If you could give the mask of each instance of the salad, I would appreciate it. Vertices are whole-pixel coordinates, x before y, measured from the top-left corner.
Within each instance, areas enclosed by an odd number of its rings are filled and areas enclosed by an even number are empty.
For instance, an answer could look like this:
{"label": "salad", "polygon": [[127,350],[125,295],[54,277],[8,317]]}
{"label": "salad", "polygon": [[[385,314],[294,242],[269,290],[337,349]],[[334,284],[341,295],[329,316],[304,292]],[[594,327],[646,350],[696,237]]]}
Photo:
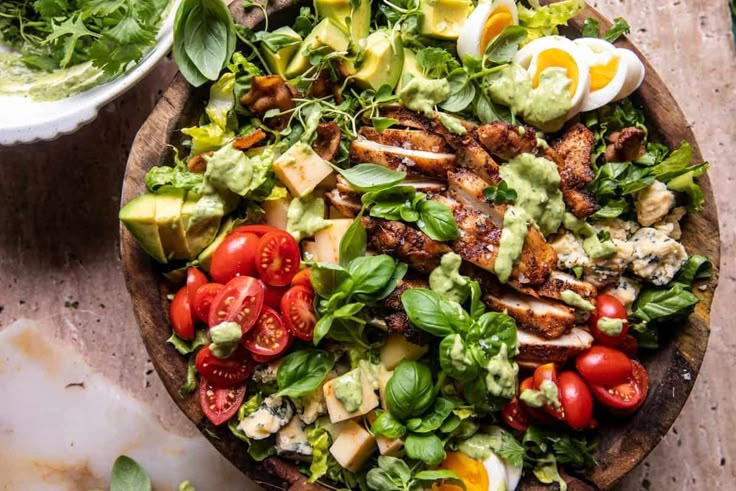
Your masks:
{"label": "salad", "polygon": [[[649,378],[637,355],[658,346],[661,338],[698,303],[697,286],[712,273],[709,259],[689,253],[681,243],[680,219],[703,208],[704,195],[697,181],[709,164],[693,162],[689,142],[668,149],[650,131],[633,95],[646,75],[636,54],[612,43],[629,28],[622,18],[603,34],[596,20],[586,19],[581,39],[562,37],[557,30],[582,11],[583,0],[566,0],[547,6],[503,0],[475,3],[468,0],[316,0],[288,25],[260,31],[232,26],[242,50],[226,54],[200,120],[181,130],[187,141],[174,151],[173,166],[154,166],[146,176],[147,193],[130,201],[120,211],[120,219],[178,289],[170,303],[173,348],[188,359],[188,374],[180,395],[198,392],[203,412],[213,425],[224,425],[247,446],[247,457],[281,469],[287,462],[310,482],[332,489],[410,490],[515,490],[523,475],[567,488],[559,469],[574,473],[596,465],[596,426],[634,413],[647,399]],[[184,48],[176,55],[184,74],[195,85],[208,78]]]}

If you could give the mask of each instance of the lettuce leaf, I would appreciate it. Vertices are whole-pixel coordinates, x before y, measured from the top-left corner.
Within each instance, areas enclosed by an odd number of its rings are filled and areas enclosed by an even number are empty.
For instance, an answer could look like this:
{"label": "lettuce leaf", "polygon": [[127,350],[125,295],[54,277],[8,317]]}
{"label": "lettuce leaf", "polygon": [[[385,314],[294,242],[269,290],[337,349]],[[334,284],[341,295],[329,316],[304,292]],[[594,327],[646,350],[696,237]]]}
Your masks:
{"label": "lettuce leaf", "polygon": [[314,427],[307,430],[307,439],[313,451],[313,458],[310,467],[310,473],[309,482],[313,483],[328,473],[329,465],[328,466],[330,455],[329,448],[331,440],[329,434],[325,428],[321,427]]}
{"label": "lettuce leaf", "polygon": [[210,91],[210,97],[205,111],[209,120],[207,124],[182,129],[182,133],[192,137],[192,155],[198,155],[205,152],[218,149],[234,138],[234,131],[228,127],[228,114],[235,106],[234,89],[235,85],[235,74],[228,72],[221,76],[219,80],[212,84]]}
{"label": "lettuce leaf", "polygon": [[528,32],[528,36],[522,44],[526,44],[541,37],[551,35],[558,34],[558,26],[565,25],[580,12],[582,11],[585,5],[584,0],[565,0],[557,2],[544,6],[540,5],[539,0],[529,0],[530,8],[520,4],[518,5],[519,19],[520,25],[526,28]]}

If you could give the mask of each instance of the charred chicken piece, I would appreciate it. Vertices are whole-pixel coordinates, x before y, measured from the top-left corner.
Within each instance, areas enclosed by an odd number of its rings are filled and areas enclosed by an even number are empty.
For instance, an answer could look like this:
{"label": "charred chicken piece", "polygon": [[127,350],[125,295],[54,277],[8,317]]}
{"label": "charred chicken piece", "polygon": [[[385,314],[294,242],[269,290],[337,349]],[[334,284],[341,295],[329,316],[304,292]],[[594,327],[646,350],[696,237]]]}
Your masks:
{"label": "charred chicken piece", "polygon": [[317,137],[311,146],[314,150],[323,160],[332,161],[335,157],[338,151],[341,137],[341,132],[337,124],[331,121],[327,123],[321,123],[317,126],[316,133]]}
{"label": "charred chicken piece", "polygon": [[444,139],[440,136],[423,130],[407,129],[386,129],[380,133],[374,127],[363,127],[359,130],[359,134],[369,140],[385,145],[399,147],[410,150],[417,150],[436,153],[449,153],[450,149]]}
{"label": "charred chicken piece", "polygon": [[266,133],[261,129],[259,128],[243,136],[236,138],[233,142],[233,147],[238,150],[246,150],[252,147],[266,138]]}
{"label": "charred chicken piece", "polygon": [[561,299],[562,291],[569,290],[579,295],[584,299],[589,301],[593,301],[597,295],[597,288],[590,283],[580,280],[569,274],[558,271],[552,271],[549,276],[546,282],[535,289],[539,296],[554,299]]}
{"label": "charred chicken piece", "polygon": [[[292,100],[296,93],[296,89],[290,85],[281,77],[276,75],[253,77],[250,90],[239,100],[251,111],[257,115],[262,116],[268,111],[272,109],[277,109],[282,112],[295,108],[295,102]],[[274,128],[283,128],[288,121],[289,115],[282,115],[277,117],[266,119],[265,124]]]}
{"label": "charred chicken piece", "polygon": [[586,189],[586,185],[594,179],[594,173],[591,167],[593,147],[595,142],[595,137],[589,129],[580,123],[576,123],[567,129],[561,139],[545,151],[545,157],[553,161],[557,165],[561,181],[560,185],[565,203],[574,215],[579,218],[584,218],[595,212],[597,206],[590,192]]}
{"label": "charred chicken piece", "polygon": [[618,132],[612,133],[608,138],[609,144],[606,149],[604,156],[606,162],[625,162],[634,161],[641,157],[646,151],[644,146],[644,142],[646,135],[644,131],[635,127],[627,127]]}
{"label": "charred chicken piece", "polygon": [[533,368],[545,363],[553,362],[563,365],[571,358],[591,347],[593,343],[593,338],[587,331],[573,326],[570,332],[555,339],[546,339],[521,329],[517,330],[517,340],[519,347],[519,353],[515,359],[518,364],[526,368]]}
{"label": "charred chicken piece", "polygon": [[356,217],[362,208],[362,204],[359,196],[355,194],[342,192],[338,189],[333,189],[323,195],[330,206],[334,208],[342,215],[346,217]]}
{"label": "charred chicken piece", "polygon": [[559,338],[573,327],[575,320],[574,310],[562,304],[548,300],[538,299],[516,292],[505,292],[498,296],[490,294],[483,296],[484,301],[489,309],[502,312],[506,311],[508,315],[514,318],[521,327],[542,337],[549,339]]}
{"label": "charred chicken piece", "polygon": [[352,162],[359,163],[368,162],[387,167],[391,169],[405,171],[410,174],[427,176],[445,179],[449,170],[454,167],[456,158],[454,154],[429,152],[425,151],[408,149],[396,146],[389,146],[365,139],[356,139],[351,142],[350,149],[350,158]]}
{"label": "charred chicken piece", "polygon": [[537,147],[536,131],[530,127],[523,127],[496,120],[495,122],[480,126],[477,130],[478,139],[485,149],[493,156],[498,157],[504,160],[509,160],[523,153],[533,153]]}

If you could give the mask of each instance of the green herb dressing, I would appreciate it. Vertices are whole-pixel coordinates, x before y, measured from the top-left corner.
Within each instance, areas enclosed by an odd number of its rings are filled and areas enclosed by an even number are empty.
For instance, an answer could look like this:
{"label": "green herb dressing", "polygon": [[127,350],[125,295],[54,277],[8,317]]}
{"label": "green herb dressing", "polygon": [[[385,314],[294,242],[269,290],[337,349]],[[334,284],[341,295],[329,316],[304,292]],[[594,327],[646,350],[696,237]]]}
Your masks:
{"label": "green herb dressing", "polygon": [[569,212],[564,214],[563,226],[567,229],[583,237],[583,248],[588,256],[594,259],[603,259],[613,256],[617,251],[616,245],[610,240],[602,241],[598,238],[597,233],[593,226],[586,222],[577,218]]}
{"label": "green herb dressing", "polygon": [[226,358],[234,352],[238,345],[242,336],[242,332],[240,326],[234,322],[223,322],[211,328],[209,332],[212,342],[209,347],[213,355],[219,358]]}
{"label": "green herb dressing", "polygon": [[506,283],[509,278],[516,260],[520,257],[523,247],[528,229],[528,225],[531,219],[523,209],[509,206],[504,216],[503,228],[499,244],[498,252],[494,266],[494,270],[500,282]]}
{"label": "green herb dressing", "polygon": [[494,453],[493,449],[497,442],[498,438],[493,435],[478,433],[475,434],[458,445],[457,449],[469,457],[475,459],[484,461],[490,457]]}
{"label": "green herb dressing", "polygon": [[449,300],[459,303],[463,303],[469,294],[468,279],[459,273],[462,262],[462,257],[452,251],[443,255],[439,266],[434,269],[430,274],[429,279],[429,283],[431,290],[444,296]]}
{"label": "green herb dressing", "polygon": [[363,391],[361,380],[361,369],[355,369],[336,379],[333,386],[335,396],[343,405],[346,411],[351,412],[357,411],[360,407],[363,401],[362,395]]}
{"label": "green herb dressing", "polygon": [[0,95],[29,97],[35,101],[53,101],[66,98],[89,89],[103,82],[106,78],[103,72],[93,66],[91,62],[82,63],[64,69],[60,69],[48,72],[33,70],[21,63],[16,55],[0,52]]}
{"label": "green herb dressing", "polygon": [[610,318],[606,317],[602,317],[598,319],[596,326],[599,330],[604,333],[610,336],[619,336],[623,331],[623,326],[624,322],[623,319]]}
{"label": "green herb dressing", "polygon": [[520,400],[531,407],[540,408],[545,405],[547,405],[559,410],[561,407],[557,385],[550,380],[546,380],[541,383],[539,390],[525,389],[520,395]]}
{"label": "green herb dressing", "polygon": [[588,312],[595,310],[595,306],[590,302],[586,300],[574,291],[570,290],[565,290],[560,293],[560,299],[565,303],[569,305]]}
{"label": "green herb dressing", "polygon": [[331,226],[331,221],[324,219],[325,206],[323,199],[309,195],[302,198],[294,198],[290,203],[287,212],[287,225],[286,230],[298,241],[305,237],[313,236],[315,232]]}
{"label": "green herb dressing", "polygon": [[485,379],[487,389],[489,393],[495,396],[510,399],[516,394],[516,386],[518,370],[518,365],[508,359],[508,349],[507,344],[503,343],[498,354],[492,357],[486,367],[487,373]]}
{"label": "green herb dressing", "polygon": [[405,84],[399,92],[399,97],[403,106],[407,108],[424,114],[429,117],[433,117],[435,105],[447,99],[450,91],[449,82],[445,79],[439,79],[435,80],[419,77],[415,77],[409,83]]}
{"label": "green herb dressing", "polygon": [[461,123],[459,119],[444,113],[439,112],[439,119],[441,123],[445,126],[447,130],[454,134],[461,135],[467,134],[467,130]]}

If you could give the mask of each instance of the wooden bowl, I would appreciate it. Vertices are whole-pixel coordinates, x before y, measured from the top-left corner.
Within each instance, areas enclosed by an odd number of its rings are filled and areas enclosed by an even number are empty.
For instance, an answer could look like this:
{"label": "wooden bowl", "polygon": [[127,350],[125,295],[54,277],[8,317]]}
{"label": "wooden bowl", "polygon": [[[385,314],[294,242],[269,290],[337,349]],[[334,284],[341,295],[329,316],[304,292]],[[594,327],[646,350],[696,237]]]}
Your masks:
{"label": "wooden bowl", "polygon": [[[706,289],[695,292],[702,299],[685,324],[671,330],[660,349],[643,357],[650,376],[650,392],[646,403],[633,417],[604,422],[600,429],[597,456],[599,465],[586,473],[570,479],[571,489],[609,489],[646,457],[664,436],[679,414],[693,386],[706,350],[709,333],[709,314],[714,291],[717,283],[720,245],[716,207],[708,175],[699,180],[705,194],[705,209],[701,214],[688,215],[683,224],[683,242],[690,254],[701,254],[713,261],[715,272]],[[186,361],[165,341],[170,335],[167,295],[172,292],[156,266],[125,228],[121,226],[121,249],[124,275],[144,342],[154,365],[175,402],[221,453],[265,489],[325,489],[308,483],[291,464],[274,457],[259,464],[248,459],[245,444],[232,436],[226,427],[213,427],[203,415],[196,394],[181,399],[177,392],[186,375]],[[122,192],[123,203],[145,192],[144,175],[153,165],[172,164],[172,153],[167,145],[179,145],[183,139],[179,129],[193,124],[203,111],[206,89],[192,89],[179,74],[167,90],[135,138],[128,162]],[[645,62],[646,78],[637,95],[639,101],[645,108],[649,125],[655,137],[672,147],[685,140],[692,144],[695,161],[702,161],[701,153],[686,119],[662,80],[638,50],[625,38],[617,43],[634,51]],[[280,0],[271,6],[270,25],[285,25],[296,16],[299,6],[309,4],[305,1]],[[234,18],[243,25],[254,27],[263,20],[259,11],[245,14],[237,1],[231,8]],[[584,19],[589,16],[597,18],[605,29],[611,24],[589,5],[570,25],[571,32],[579,32]],[[521,489],[533,489],[541,486],[532,478],[524,482]]]}

